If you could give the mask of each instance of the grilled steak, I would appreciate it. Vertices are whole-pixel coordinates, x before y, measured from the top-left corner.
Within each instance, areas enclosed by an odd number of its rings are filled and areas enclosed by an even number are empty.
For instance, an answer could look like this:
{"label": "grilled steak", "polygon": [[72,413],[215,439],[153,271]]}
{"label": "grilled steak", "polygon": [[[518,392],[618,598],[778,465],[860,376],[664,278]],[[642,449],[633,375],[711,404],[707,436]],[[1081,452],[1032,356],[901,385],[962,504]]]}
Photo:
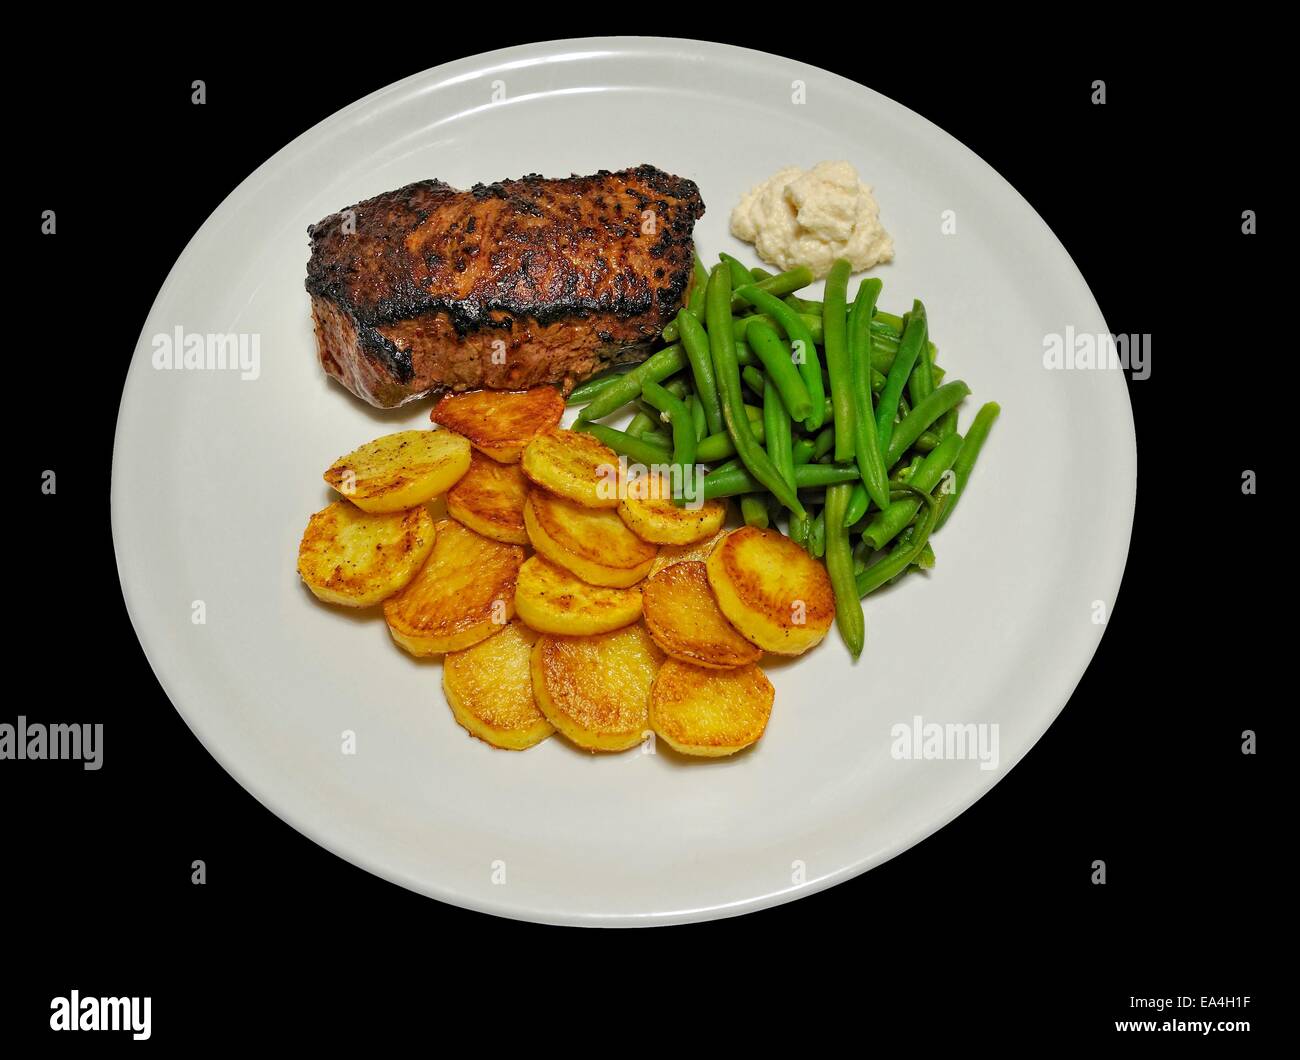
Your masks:
{"label": "grilled steak", "polygon": [[693,278],[692,229],[705,210],[695,183],[644,165],[633,169],[549,180],[535,175],[459,191],[438,180],[421,181],[365,201],[311,226],[307,278],[320,360],[324,370],[358,396],[378,407],[392,407],[435,391],[483,388],[518,389],[549,382],[567,388],[616,361],[641,358],[679,308]]}

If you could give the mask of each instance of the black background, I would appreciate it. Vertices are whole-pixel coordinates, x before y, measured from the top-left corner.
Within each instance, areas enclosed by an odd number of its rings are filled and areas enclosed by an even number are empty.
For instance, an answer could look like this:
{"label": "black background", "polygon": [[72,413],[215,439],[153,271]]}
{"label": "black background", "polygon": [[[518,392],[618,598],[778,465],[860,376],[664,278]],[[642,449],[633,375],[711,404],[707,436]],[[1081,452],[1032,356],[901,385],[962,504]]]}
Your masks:
{"label": "black background", "polygon": [[[1069,705],[1038,745],[989,795],[936,835],[867,875],[796,903],[734,920],[649,932],[575,931],[518,924],[443,906],[370,876],[318,848],[259,805],[205,753],[159,688],[136,642],[119,593],[108,515],[112,435],[125,371],[155,293],[197,226],[247,174],[292,138],[351,101],[413,72],[466,54],[567,33],[543,30],[488,39],[424,32],[418,48],[385,34],[363,41],[342,23],[302,38],[253,34],[233,23],[176,42],[136,34],[129,47],[70,41],[42,84],[21,89],[16,242],[23,275],[23,326],[10,332],[10,362],[40,380],[9,404],[21,510],[7,565],[16,675],[3,719],[105,723],[105,769],[86,773],[75,763],[1,763],[7,987],[0,999],[4,1036],[44,1035],[55,994],[151,995],[155,1042],[241,1040],[256,1027],[336,1041],[467,1014],[460,1026],[492,1035],[544,1015],[579,1025],[672,1031],[680,1019],[724,1030],[792,1017],[810,1028],[844,1016],[922,1036],[950,1032],[1069,1041],[1111,1036],[1132,995],[1251,995],[1255,1038],[1271,1020],[1256,958],[1274,932],[1273,812],[1263,790],[1277,700],[1254,667],[1273,650],[1263,613],[1280,548],[1259,499],[1240,495],[1241,470],[1255,468],[1269,493],[1266,434],[1284,413],[1273,313],[1287,308],[1265,251],[1282,224],[1272,177],[1269,63],[1218,55],[1212,78],[1202,57],[1161,42],[1080,32],[1014,56],[1002,45],[913,40],[899,29],[865,48],[848,33],[700,36],[778,51],[857,79],[913,108],[969,145],[1025,195],[1072,253],[1114,332],[1152,334],[1152,377],[1129,383],[1138,431],[1140,488],[1131,557],[1101,648]],[[38,235],[40,210],[58,210],[58,237]],[[1242,756],[1241,732],[1261,731],[1262,756]],[[58,495],[39,495],[39,473],[57,470]],[[1260,215],[1261,235],[1241,235],[1241,211]],[[208,885],[190,885],[192,859],[207,861]],[[208,104],[190,105],[193,79],[207,81]],[[1108,104],[1090,104],[1093,79],[1107,80]],[[1090,884],[1092,860],[1107,861],[1108,884]]]}

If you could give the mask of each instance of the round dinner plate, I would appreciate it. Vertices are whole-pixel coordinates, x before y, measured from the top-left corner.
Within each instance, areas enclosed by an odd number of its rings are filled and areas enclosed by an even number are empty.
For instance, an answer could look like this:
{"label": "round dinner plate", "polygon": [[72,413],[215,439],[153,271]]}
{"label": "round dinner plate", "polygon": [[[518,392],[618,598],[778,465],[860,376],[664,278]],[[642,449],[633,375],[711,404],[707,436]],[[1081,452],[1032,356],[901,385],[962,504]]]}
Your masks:
{"label": "round dinner plate", "polygon": [[[605,926],[681,922],[741,913],[807,895],[869,869],[925,838],[976,801],[1026,753],[1068,701],[1103,635],[1098,606],[1113,607],[1129,545],[1137,483],[1132,413],[1120,370],[1049,370],[1043,358],[1049,336],[1106,335],[1102,314],[1069,254],[1024,199],[975,154],[925,119],[867,88],[819,69],[758,52],[685,40],[623,38],[548,42],[479,55],[413,76],[346,108],[293,141],[246,179],[206,221],[170,272],[140,336],[120,407],[113,463],[112,526],[123,593],[140,642],[163,688],[206,749],[271,811],[322,846],[381,877],[455,905],[534,921]],[[708,209],[695,234],[706,262],[724,250],[758,261],[728,230],[728,214],[743,192],[783,166],[847,158],[874,189],[897,259],[873,271],[884,281],[881,307],[901,313],[923,297],[942,366],[974,391],[962,409],[961,430],[984,400],[1003,407],[960,508],[935,541],[937,566],[868,599],[866,651],[853,665],[836,631],[804,658],[764,665],[777,690],[767,734],[753,749],[722,760],[689,761],[664,748],[592,757],[557,736],[522,754],[495,750],[458,727],[442,695],[440,662],[415,660],[393,645],[378,609],[359,614],[317,603],[295,574],[297,544],[309,515],[331,500],[320,474],[339,455],[384,432],[428,424],[429,401],[382,413],[355,399],[319,369],[304,285],[308,225],[349,204],[418,179],[436,177],[459,187],[532,173],[557,176],[650,163],[697,182]],[[179,328],[183,336],[237,336],[259,357],[256,371],[157,368]],[[933,732],[965,737],[934,758]]]}

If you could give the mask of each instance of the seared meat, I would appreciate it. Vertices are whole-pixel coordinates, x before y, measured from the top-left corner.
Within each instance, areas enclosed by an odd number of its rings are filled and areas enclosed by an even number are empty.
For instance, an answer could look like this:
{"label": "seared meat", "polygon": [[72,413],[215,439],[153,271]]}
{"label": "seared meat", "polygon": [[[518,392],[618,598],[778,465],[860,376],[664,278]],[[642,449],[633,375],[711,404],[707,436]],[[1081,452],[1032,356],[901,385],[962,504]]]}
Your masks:
{"label": "seared meat", "polygon": [[377,196],[310,226],[311,253],[307,277],[321,365],[353,393],[379,407],[392,407],[434,391],[484,388],[519,389],[550,382],[567,389],[615,361],[641,358],[679,308],[693,278],[692,229],[705,210],[695,183],[644,164],[634,169],[550,180],[534,175],[459,191],[437,180],[426,180]]}

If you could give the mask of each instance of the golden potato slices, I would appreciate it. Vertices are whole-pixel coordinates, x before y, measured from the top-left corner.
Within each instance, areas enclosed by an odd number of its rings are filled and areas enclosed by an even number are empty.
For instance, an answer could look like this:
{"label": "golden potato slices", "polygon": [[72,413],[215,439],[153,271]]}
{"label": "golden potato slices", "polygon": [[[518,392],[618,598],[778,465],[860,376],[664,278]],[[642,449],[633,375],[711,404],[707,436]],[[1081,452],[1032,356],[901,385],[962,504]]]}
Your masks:
{"label": "golden potato slices", "polygon": [[496,747],[511,750],[525,750],[547,737],[555,730],[537,706],[533,695],[530,656],[536,634],[516,620],[499,633],[466,649],[446,654],[443,667],[443,689],[456,721],[473,735]]}
{"label": "golden potato slices", "polygon": [[519,463],[523,448],[538,431],[558,426],[565,408],[565,399],[554,386],[545,385],[522,391],[501,391],[481,390],[443,396],[431,413],[432,421],[467,437],[474,447],[494,460],[505,463]]}
{"label": "golden potato slices", "polygon": [[532,650],[531,664],[534,694],[541,711],[555,728],[578,746],[594,751],[618,751],[634,747],[647,733],[649,693],[663,655],[640,624],[592,637],[569,637],[541,636]]}
{"label": "golden potato slices", "polygon": [[516,614],[530,627],[540,632],[567,635],[592,635],[608,632],[636,621],[642,613],[642,593],[639,587],[613,588],[590,585],[563,568],[536,554],[525,561],[519,572],[515,595]]}
{"label": "golden potato slices", "polygon": [[473,451],[469,469],[446,496],[447,511],[453,518],[478,533],[494,540],[516,544],[528,544],[528,536],[523,520],[523,508],[528,490],[527,481],[517,464],[502,464]]}
{"label": "golden potato slices", "polygon": [[308,587],[321,601],[353,607],[370,607],[399,591],[411,581],[434,547],[436,531],[432,517],[423,505],[402,512],[375,514],[364,512],[343,499],[312,515],[299,545],[298,572]]}
{"label": "golden potato slices", "polygon": [[534,436],[523,450],[522,467],[525,474],[532,482],[555,494],[588,508],[616,508],[619,504],[619,463],[617,455],[609,448],[589,434],[563,429],[549,429]]}
{"label": "golden potato slices", "polygon": [[423,504],[446,491],[463,475],[470,465],[470,443],[464,436],[447,430],[409,430],[381,437],[362,446],[336,461],[324,474],[325,481],[363,511],[375,513],[394,512]]}
{"label": "golden potato slices", "polygon": [[687,545],[710,538],[722,527],[727,515],[726,501],[722,499],[707,500],[699,507],[679,506],[673,502],[669,480],[656,472],[639,478],[628,484],[618,507],[618,513],[628,527],[644,540],[667,545]]}
{"label": "golden potato slices", "polygon": [[681,754],[714,757],[730,755],[754,743],[763,735],[774,701],[774,688],[761,669],[753,664],[730,670],[708,670],[669,658],[660,667],[650,694],[649,718],[654,733]]}
{"label": "golden potato slices", "polygon": [[733,668],[757,662],[763,651],[737,632],[720,610],[710,587],[704,562],[688,561],[674,564],[648,580],[643,587],[643,603],[645,622],[655,642],[667,655],[702,667],[715,668]]}
{"label": "golden potato slices", "polygon": [[537,552],[592,585],[626,588],[642,580],[650,569],[657,551],[656,546],[637,537],[612,510],[588,508],[541,490],[530,490],[524,509],[524,519],[529,538]]}
{"label": "golden potato slices", "polygon": [[708,579],[723,615],[749,640],[766,651],[784,655],[800,655],[819,642],[830,628],[834,613],[833,591],[824,566],[779,532],[745,526],[726,535],[715,547],[706,564]]}
{"label": "golden potato slices", "polygon": [[667,567],[680,562],[698,561],[703,562],[707,560],[719,540],[727,534],[728,530],[722,529],[709,538],[693,544],[680,546],[662,546],[650,570],[650,578]]}
{"label": "golden potato slices", "polygon": [[438,522],[436,542],[428,560],[404,590],[384,603],[384,614],[394,640],[413,655],[422,656],[464,649],[501,631],[514,613],[514,593],[517,574],[524,557],[523,548],[486,539],[452,520]]}

